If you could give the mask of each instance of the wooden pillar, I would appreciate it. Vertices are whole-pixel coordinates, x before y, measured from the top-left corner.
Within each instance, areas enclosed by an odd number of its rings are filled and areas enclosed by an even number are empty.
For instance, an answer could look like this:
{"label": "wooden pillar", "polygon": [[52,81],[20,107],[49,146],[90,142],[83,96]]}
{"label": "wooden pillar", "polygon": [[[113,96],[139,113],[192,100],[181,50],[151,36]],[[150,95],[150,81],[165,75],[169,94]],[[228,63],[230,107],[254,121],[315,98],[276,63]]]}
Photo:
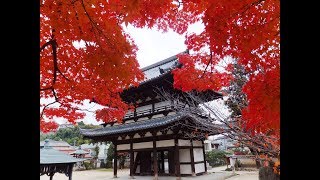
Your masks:
{"label": "wooden pillar", "polygon": [[134,155],[133,148],[133,144],[131,141],[130,146],[130,176],[133,177],[134,171],[133,173],[134,169]]}
{"label": "wooden pillar", "polygon": [[193,146],[193,141],[194,140],[190,139],[190,143],[191,145],[190,150],[190,154],[191,164],[192,176],[196,176],[195,171],[194,155]]}
{"label": "wooden pillar", "polygon": [[175,137],[175,151],[174,155],[175,165],[175,170],[176,178],[177,180],[181,180],[180,167],[179,152],[178,139],[179,138]]}
{"label": "wooden pillar", "polygon": [[162,164],[161,165],[162,173],[165,173],[165,169],[164,156],[164,151],[161,151],[161,160]]}
{"label": "wooden pillar", "polygon": [[117,145],[116,141],[113,142],[114,146],[114,178],[117,178]]}
{"label": "wooden pillar", "polygon": [[53,178],[53,174],[50,174],[50,180],[54,179]]}
{"label": "wooden pillar", "polygon": [[153,133],[153,162],[154,176],[154,180],[158,180],[158,165],[157,156],[156,141],[155,137],[156,133]]}
{"label": "wooden pillar", "polygon": [[73,170],[72,172],[74,164],[71,164],[69,167],[69,180],[72,180],[72,176]]}
{"label": "wooden pillar", "polygon": [[205,153],[204,145],[204,141],[202,139],[202,145],[203,153],[204,163],[205,169],[205,173],[207,173],[207,165]]}

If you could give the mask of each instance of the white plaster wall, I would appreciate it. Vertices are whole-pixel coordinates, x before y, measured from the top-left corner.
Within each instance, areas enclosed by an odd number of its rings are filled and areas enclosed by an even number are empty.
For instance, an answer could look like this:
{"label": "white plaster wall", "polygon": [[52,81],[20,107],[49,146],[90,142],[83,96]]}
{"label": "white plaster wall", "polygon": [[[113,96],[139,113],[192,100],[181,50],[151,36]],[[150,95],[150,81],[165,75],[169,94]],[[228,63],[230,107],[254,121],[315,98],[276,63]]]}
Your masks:
{"label": "white plaster wall", "polygon": [[198,163],[200,164],[195,164],[195,173],[200,173],[205,172],[205,168],[204,163]]}
{"label": "white plaster wall", "polygon": [[159,130],[156,135],[158,136],[162,135],[162,134]]}
{"label": "white plaster wall", "polygon": [[126,139],[130,139],[130,137],[128,135],[124,138]]}
{"label": "white plaster wall", "polygon": [[179,152],[179,158],[180,162],[191,162],[190,151],[190,149],[180,149]]}
{"label": "white plaster wall", "polygon": [[157,115],[153,115],[152,118],[157,118],[165,116],[162,114],[155,114]]}
{"label": "white plaster wall", "polygon": [[122,139],[120,135],[117,139],[120,140]]}
{"label": "white plaster wall", "polygon": [[174,140],[163,140],[159,141],[156,141],[156,147],[167,147],[174,146]]}
{"label": "white plaster wall", "polygon": [[152,105],[150,104],[148,105],[147,105],[139,107],[136,108],[136,112],[138,113],[139,111],[143,111],[148,109],[152,109]]}
{"label": "white plaster wall", "polygon": [[119,144],[121,145],[117,145],[117,150],[130,150],[130,144]]}
{"label": "white plaster wall", "polygon": [[125,121],[125,124],[132,123],[136,122],[133,120],[127,120],[129,121]]}
{"label": "white plaster wall", "polygon": [[145,137],[151,137],[153,135],[149,132],[148,131],[145,135]]}
{"label": "white plaster wall", "polygon": [[203,153],[203,149],[201,148],[195,148],[193,149],[194,153],[194,162],[203,161],[204,161]]}
{"label": "white plaster wall", "polygon": [[139,117],[137,121],[141,121],[148,120],[150,119],[147,117],[141,117],[140,119]]}
{"label": "white plaster wall", "polygon": [[178,141],[178,145],[181,146],[191,146],[190,140],[185,140],[179,139]]}
{"label": "white plaster wall", "polygon": [[173,131],[172,130],[168,130],[167,134],[173,134]]}
{"label": "white plaster wall", "polygon": [[180,173],[183,174],[192,174],[192,172],[191,165],[187,164],[181,164],[180,167]]}
{"label": "white plaster wall", "polygon": [[135,138],[140,138],[141,136],[137,133],[132,137]]}
{"label": "white plaster wall", "polygon": [[140,165],[137,165],[136,172],[136,173],[140,173]]}
{"label": "white plaster wall", "polygon": [[133,149],[138,149],[149,148],[153,148],[153,142],[142,142],[140,143],[133,143]]}
{"label": "white plaster wall", "polygon": [[167,105],[170,105],[171,104],[170,101],[160,101],[162,102],[155,103],[155,108]]}
{"label": "white plaster wall", "polygon": [[173,112],[169,112],[168,115],[168,116],[171,115],[176,114],[176,112],[174,110]]}
{"label": "white plaster wall", "polygon": [[202,146],[202,141],[193,141],[193,146]]}

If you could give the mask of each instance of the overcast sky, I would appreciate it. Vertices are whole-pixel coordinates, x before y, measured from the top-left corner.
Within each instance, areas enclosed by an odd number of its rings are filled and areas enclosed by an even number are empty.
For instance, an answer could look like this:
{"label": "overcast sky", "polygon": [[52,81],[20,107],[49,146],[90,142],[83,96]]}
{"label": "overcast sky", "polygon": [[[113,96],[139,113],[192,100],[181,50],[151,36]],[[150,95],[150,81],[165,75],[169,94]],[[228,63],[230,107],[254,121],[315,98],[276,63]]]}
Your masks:
{"label": "overcast sky", "polygon": [[[140,68],[142,68],[177,54],[186,50],[186,46],[184,43],[185,39],[184,35],[180,35],[170,30],[168,32],[164,33],[158,31],[153,29],[142,28],[135,28],[129,24],[127,27],[124,27],[125,31],[130,34],[130,36],[134,39],[135,43],[138,47],[137,55],[137,59],[140,65]],[[196,23],[188,27],[188,32],[201,33],[205,26],[201,23]],[[89,113],[83,121],[87,124],[91,123],[94,124],[100,124],[101,122],[96,121],[93,113]],[[85,102],[85,107],[93,110],[99,108],[99,105],[95,105]],[[68,122],[61,118],[57,118],[56,121],[60,124]],[[216,103],[220,104],[223,102],[218,102]]]}

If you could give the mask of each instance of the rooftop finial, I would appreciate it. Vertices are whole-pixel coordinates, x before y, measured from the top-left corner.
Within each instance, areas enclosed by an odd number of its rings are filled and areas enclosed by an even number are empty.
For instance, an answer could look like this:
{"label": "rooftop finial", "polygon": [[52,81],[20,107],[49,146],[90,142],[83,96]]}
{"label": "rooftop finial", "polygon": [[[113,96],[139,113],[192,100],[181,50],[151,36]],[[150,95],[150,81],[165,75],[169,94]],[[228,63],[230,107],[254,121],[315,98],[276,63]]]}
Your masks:
{"label": "rooftop finial", "polygon": [[49,139],[45,139],[44,147],[45,149],[49,149],[52,148],[49,144]]}

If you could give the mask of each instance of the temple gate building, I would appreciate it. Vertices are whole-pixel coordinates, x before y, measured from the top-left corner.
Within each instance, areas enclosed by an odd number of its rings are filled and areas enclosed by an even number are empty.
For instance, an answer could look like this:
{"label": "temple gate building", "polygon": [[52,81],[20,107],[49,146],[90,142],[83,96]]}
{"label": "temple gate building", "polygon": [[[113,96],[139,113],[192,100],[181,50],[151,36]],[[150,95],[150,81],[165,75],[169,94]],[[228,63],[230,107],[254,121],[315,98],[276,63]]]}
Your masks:
{"label": "temple gate building", "polygon": [[[164,89],[167,93],[180,94],[184,94],[180,90],[173,88],[173,77],[172,70],[181,66],[176,56],[171,57],[142,69],[147,79],[140,83],[139,87],[133,87],[126,90],[121,94],[123,101],[134,104],[136,108],[128,112],[123,119],[123,123],[112,122],[104,124],[102,128],[96,129],[80,129],[81,134],[85,137],[98,141],[112,141],[115,150],[114,167],[114,176],[117,177],[117,158],[116,154],[120,152],[126,152],[130,154],[130,176],[143,175],[149,175],[153,176],[157,179],[158,176],[175,176],[179,178],[182,176],[194,176],[201,175],[207,172],[204,145],[204,141],[207,136],[218,134],[215,130],[216,126],[211,122],[207,120],[207,116],[202,114],[188,113],[177,110],[189,107],[186,99],[182,98],[178,99],[164,99],[158,94],[159,89]],[[201,98],[210,101],[222,97],[221,93],[211,91],[197,93]],[[193,134],[195,135],[191,138],[185,134]],[[206,126],[206,131],[200,128]],[[213,130],[207,131],[208,127]],[[203,126],[196,126],[200,123]]]}

